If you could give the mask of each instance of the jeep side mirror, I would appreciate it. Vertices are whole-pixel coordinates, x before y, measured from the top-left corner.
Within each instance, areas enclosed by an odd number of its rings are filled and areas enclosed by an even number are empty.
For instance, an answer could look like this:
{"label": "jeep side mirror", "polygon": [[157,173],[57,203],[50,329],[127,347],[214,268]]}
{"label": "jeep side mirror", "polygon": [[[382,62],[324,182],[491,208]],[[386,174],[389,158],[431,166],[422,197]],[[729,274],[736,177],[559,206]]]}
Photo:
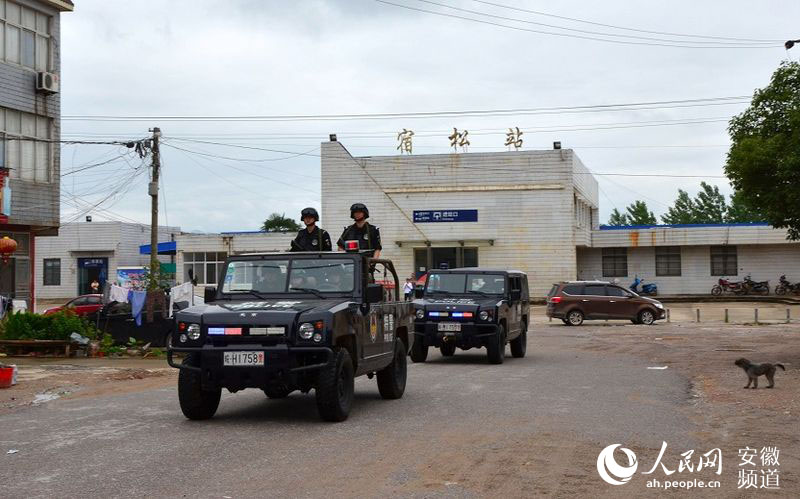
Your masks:
{"label": "jeep side mirror", "polygon": [[217,291],[217,287],[205,287],[204,290],[204,301],[207,303],[212,302],[216,300]]}
{"label": "jeep side mirror", "polygon": [[414,297],[417,298],[423,298],[424,292],[424,288],[420,286],[419,287],[415,287],[414,292]]}
{"label": "jeep side mirror", "polygon": [[383,298],[383,285],[371,283],[367,285],[365,296],[365,301],[369,304],[382,302]]}
{"label": "jeep side mirror", "polygon": [[521,290],[511,290],[510,295],[511,300],[513,301],[517,301],[521,299]]}

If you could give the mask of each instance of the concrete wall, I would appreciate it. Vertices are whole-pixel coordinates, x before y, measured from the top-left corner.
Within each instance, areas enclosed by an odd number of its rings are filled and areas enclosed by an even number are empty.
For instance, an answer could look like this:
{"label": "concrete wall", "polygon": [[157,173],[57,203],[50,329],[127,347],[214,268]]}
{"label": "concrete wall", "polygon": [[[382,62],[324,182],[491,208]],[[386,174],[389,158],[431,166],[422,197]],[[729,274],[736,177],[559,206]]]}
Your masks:
{"label": "concrete wall", "polygon": [[[49,183],[23,181],[18,178],[10,179],[12,198],[10,224],[29,225],[40,227],[58,227],[60,210],[60,147],[55,145],[50,147],[52,166]],[[35,93],[36,70],[0,60],[0,107],[31,113],[52,118],[51,139],[56,141],[60,140],[60,94],[45,95]],[[60,13],[48,3],[29,0],[13,0],[18,4],[28,7],[51,16],[50,26],[51,36],[51,71],[60,75]],[[11,177],[18,177],[20,165],[8,163],[7,167],[18,170]]]}
{"label": "concrete wall", "polygon": [[[654,282],[658,284],[660,294],[707,294],[720,277],[711,275],[710,260],[710,245],[689,245],[681,247],[681,276],[655,276],[655,249],[651,247],[642,247],[628,248],[628,277],[616,278],[624,285],[630,285],[637,274],[648,282]],[[786,274],[788,279],[793,282],[800,281],[800,244],[737,245],[738,276],[726,276],[738,281],[750,273],[756,281],[769,280],[772,293],[780,275]],[[577,249],[578,279],[593,279],[614,280],[602,276],[602,248]]]}
{"label": "concrete wall", "polygon": [[[146,225],[117,222],[82,222],[62,226],[57,237],[37,238],[35,261],[36,292],[37,298],[48,299],[70,298],[76,296],[78,291],[78,258],[108,258],[109,279],[113,280],[116,275],[117,267],[149,265],[150,255],[139,255],[139,246],[150,243],[150,227]],[[44,285],[44,259],[57,258],[61,259],[61,282],[60,286]],[[159,227],[159,242],[169,241],[181,231],[178,227]],[[162,255],[159,260],[166,263],[171,261],[170,257]]]}
{"label": "concrete wall", "polygon": [[[513,268],[528,272],[533,294],[545,294],[552,280],[576,276],[575,195],[597,207],[596,182],[588,175],[574,175],[584,169],[571,150],[370,157],[353,158],[340,142],[322,143],[322,219],[334,238],[338,238],[345,226],[350,224],[349,205],[361,201],[370,208],[371,223],[381,228],[383,255],[393,260],[400,276],[410,275],[413,269],[413,248],[424,248],[428,240],[433,247],[474,246],[479,247],[479,266]],[[413,223],[413,210],[443,210],[448,209],[478,209],[478,223]],[[588,222],[581,240],[588,242]],[[582,185],[574,186],[577,176]]]}

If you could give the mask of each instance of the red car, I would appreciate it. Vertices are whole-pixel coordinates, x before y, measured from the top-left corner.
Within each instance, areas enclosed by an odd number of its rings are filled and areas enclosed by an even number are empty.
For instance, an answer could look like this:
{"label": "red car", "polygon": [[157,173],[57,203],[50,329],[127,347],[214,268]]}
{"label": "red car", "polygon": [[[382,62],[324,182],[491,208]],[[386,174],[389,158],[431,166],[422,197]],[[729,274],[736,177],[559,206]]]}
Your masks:
{"label": "red car", "polygon": [[47,309],[43,315],[49,315],[66,309],[70,309],[80,316],[86,316],[96,312],[102,307],[102,294],[88,294],[86,295],[82,295],[72,300],[61,306]]}

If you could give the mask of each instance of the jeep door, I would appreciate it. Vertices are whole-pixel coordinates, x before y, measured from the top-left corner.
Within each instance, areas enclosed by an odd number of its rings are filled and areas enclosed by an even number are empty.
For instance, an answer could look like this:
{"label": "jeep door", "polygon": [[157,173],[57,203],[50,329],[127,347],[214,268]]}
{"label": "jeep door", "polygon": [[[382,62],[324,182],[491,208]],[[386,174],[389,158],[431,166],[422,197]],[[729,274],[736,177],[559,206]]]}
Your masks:
{"label": "jeep door", "polygon": [[509,299],[510,313],[507,336],[512,339],[518,335],[521,329],[522,309],[522,286],[520,277],[511,275],[508,279]]}

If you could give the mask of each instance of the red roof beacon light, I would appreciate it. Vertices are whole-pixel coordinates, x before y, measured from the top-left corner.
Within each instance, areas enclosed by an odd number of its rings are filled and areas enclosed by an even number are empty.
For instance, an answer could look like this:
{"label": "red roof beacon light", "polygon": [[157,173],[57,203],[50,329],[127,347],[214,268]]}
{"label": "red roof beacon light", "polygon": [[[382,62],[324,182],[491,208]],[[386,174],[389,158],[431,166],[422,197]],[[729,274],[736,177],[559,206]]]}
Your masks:
{"label": "red roof beacon light", "polygon": [[349,240],[345,242],[345,248],[347,252],[358,252],[359,250],[359,241],[357,240]]}

